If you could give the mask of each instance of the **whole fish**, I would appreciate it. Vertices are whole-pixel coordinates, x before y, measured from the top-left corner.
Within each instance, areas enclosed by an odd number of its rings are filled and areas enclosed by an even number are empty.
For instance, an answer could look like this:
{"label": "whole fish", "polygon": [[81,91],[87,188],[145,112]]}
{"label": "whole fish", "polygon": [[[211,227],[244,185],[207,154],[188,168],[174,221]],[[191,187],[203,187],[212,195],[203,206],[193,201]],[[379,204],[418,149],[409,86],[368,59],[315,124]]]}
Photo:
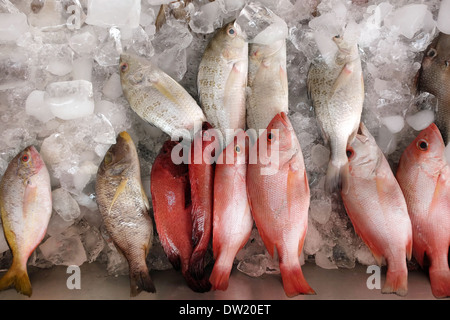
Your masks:
{"label": "whole fish", "polygon": [[98,169],[95,188],[98,206],[106,228],[116,246],[124,255],[129,265],[130,289],[130,295],[135,296],[142,291],[152,292],[156,291],[146,264],[146,258],[152,246],[153,234],[153,223],[149,213],[150,206],[141,181],[140,166],[137,152],[134,143],[128,133],[124,131],[117,136],[116,143],[110,147]]}
{"label": "whole fish", "polygon": [[145,58],[132,54],[127,54],[123,53],[120,58],[120,65],[119,67],[123,92],[132,109],[143,119],[159,128],[173,138],[182,137],[191,141],[195,123],[200,124],[206,120],[203,112],[191,95],[176,81]]}
{"label": "whole fish", "polygon": [[450,168],[444,156],[445,147],[439,130],[435,124],[431,124],[429,127],[420,132],[416,138],[405,150],[401,156],[396,176],[405,197],[412,225],[413,237],[413,255],[422,267],[428,267],[429,276],[433,295],[439,298],[450,296],[450,271],[449,266],[450,228]]}
{"label": "whole fish", "polygon": [[[288,113],[288,84],[286,64],[286,41],[283,39],[268,45],[254,43],[250,44],[249,51],[249,64],[247,96],[247,115],[246,120],[248,129],[252,129],[257,132],[251,138],[255,141],[259,134],[259,130],[265,130],[272,119],[280,112]],[[249,135],[253,130],[249,130]]]}
{"label": "whole fish", "polygon": [[440,33],[432,42],[428,47],[425,52],[420,70],[418,71],[416,79],[417,88],[419,92],[428,92],[434,95],[438,101],[438,106],[436,112],[436,124],[441,132],[446,145],[450,140],[450,89],[449,85],[450,79],[450,35],[442,33]]}
{"label": "whole fish", "polygon": [[406,295],[408,290],[408,271],[406,261],[411,259],[412,251],[412,229],[406,203],[401,189],[385,157],[372,136],[363,123],[361,123],[359,132],[352,144],[348,146],[347,151],[349,166],[349,174],[347,192],[341,192],[343,203],[357,233],[370,249],[377,262],[381,265],[383,257],[387,260],[387,272],[385,284],[382,289],[382,293],[395,293],[401,296]]}
{"label": "whole fish", "polygon": [[29,257],[45,236],[52,211],[51,187],[49,173],[43,160],[35,147],[29,146],[13,158],[9,164],[0,183],[0,208],[4,234],[13,255],[12,265],[0,280],[0,291],[13,285],[19,293],[29,296],[33,293],[27,270],[27,262]]}
{"label": "whole fish", "polygon": [[213,210],[215,157],[220,149],[220,138],[213,127],[206,121],[200,130],[196,134],[191,144],[190,154],[190,161],[188,165],[188,170],[191,194],[192,212],[191,210],[192,222],[192,236],[194,249],[191,256],[189,269],[192,275],[198,279],[204,278],[205,261],[205,257],[210,242],[212,230]]}
{"label": "whole fish", "polygon": [[357,44],[345,41],[342,37],[336,35],[333,39],[337,46],[338,50],[333,61],[329,64],[322,58],[312,63],[308,72],[307,81],[308,94],[312,101],[319,126],[326,144],[330,145],[331,155],[326,175],[326,187],[328,191],[334,191],[342,182],[341,178],[345,178],[344,171],[348,169],[346,151],[347,144],[351,144],[359,127],[364,99],[364,87],[361,63]]}
{"label": "whole fish", "polygon": [[248,157],[248,138],[243,130],[239,130],[236,134],[233,142],[229,144],[221,154],[221,161],[217,162],[215,170],[214,185],[213,235],[213,252],[215,261],[213,269],[209,279],[212,285],[213,289],[226,290],[228,287],[228,281],[236,254],[247,242],[250,236],[253,226],[253,219],[251,213],[247,195],[246,182],[246,176]]}
{"label": "whole fish", "polygon": [[192,233],[193,225],[191,216],[192,206],[190,202],[190,186],[188,168],[188,164],[184,163],[176,164],[172,161],[172,152],[181,146],[178,142],[167,140],[153,163],[151,174],[151,191],[155,222],[157,231],[163,248],[170,262],[176,270],[180,269],[188,285],[193,291],[200,292],[205,292],[210,290],[211,286],[206,278],[201,279],[197,279],[190,273],[189,266],[193,249],[193,244]]}
{"label": "whole fish", "polygon": [[245,116],[246,112],[245,101],[248,67],[248,45],[238,25],[232,21],[218,30],[207,46],[203,54],[199,67],[197,81],[200,104],[205,114],[208,121],[213,127],[218,129],[222,133],[223,139],[222,148],[228,145],[232,140],[234,132],[227,134],[227,129],[245,129]]}
{"label": "whole fish", "polygon": [[[279,259],[279,265],[285,293],[290,297],[299,294],[314,294],[314,290],[307,284],[302,272],[299,257],[302,251],[308,223],[308,212],[310,200],[310,191],[301,148],[291,123],[284,112],[276,115],[267,128],[267,132],[262,134],[250,150],[247,174],[247,191],[252,214],[261,237],[269,254],[273,256],[276,249]],[[255,160],[252,155],[258,155]]]}

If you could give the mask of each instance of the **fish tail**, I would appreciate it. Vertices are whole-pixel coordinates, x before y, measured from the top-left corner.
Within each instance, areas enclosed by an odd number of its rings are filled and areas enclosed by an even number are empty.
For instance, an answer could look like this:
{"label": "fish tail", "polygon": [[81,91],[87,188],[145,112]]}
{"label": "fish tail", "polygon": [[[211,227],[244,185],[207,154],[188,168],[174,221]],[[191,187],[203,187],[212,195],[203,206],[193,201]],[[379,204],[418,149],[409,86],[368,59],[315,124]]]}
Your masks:
{"label": "fish tail", "polygon": [[189,271],[194,278],[198,279],[202,279],[204,276],[205,260],[206,250],[202,249],[200,249],[197,247],[192,254],[190,260],[189,267]]}
{"label": "fish tail", "polygon": [[137,270],[130,273],[130,296],[133,297],[137,296],[140,292],[144,291],[148,292],[155,293],[156,291],[155,287],[148,271],[148,269],[144,270]]}
{"label": "fish tail", "polygon": [[300,264],[299,262],[291,264],[286,264],[280,260],[280,271],[282,279],[284,289],[285,293],[288,297],[292,297],[301,294],[315,294],[315,292],[309,285],[303,275]]}
{"label": "fish tail", "polygon": [[202,293],[207,292],[211,290],[211,284],[208,279],[207,277],[201,278],[203,279],[198,279],[193,277],[189,270],[185,270],[183,273],[183,277],[184,277],[187,284],[194,292],[197,292]]}
{"label": "fish tail", "polygon": [[8,288],[14,285],[16,291],[29,297],[31,297],[32,291],[31,283],[30,282],[26,268],[21,267],[18,263],[13,262],[12,266],[0,280],[0,291]]}
{"label": "fish tail", "polygon": [[229,259],[223,258],[219,257],[215,262],[213,269],[210,276],[209,280],[214,290],[221,290],[225,291],[228,287],[229,282],[229,278],[233,264],[233,259],[230,264]]}
{"label": "fish tail", "polygon": [[429,274],[431,285],[433,295],[437,298],[443,298],[450,297],[450,268],[445,269],[441,269],[433,268],[432,264],[429,269]]}
{"label": "fish tail", "polygon": [[341,165],[337,165],[331,160],[328,165],[326,176],[325,187],[327,191],[331,193],[336,191],[340,189],[343,193],[348,193],[348,189],[349,185],[347,181],[349,177],[349,168],[348,163]]}
{"label": "fish tail", "polygon": [[395,270],[395,271],[388,267],[386,276],[386,280],[384,285],[381,291],[383,293],[394,293],[400,296],[406,296],[408,291],[408,279],[407,281],[408,274],[407,269],[405,263],[405,268]]}

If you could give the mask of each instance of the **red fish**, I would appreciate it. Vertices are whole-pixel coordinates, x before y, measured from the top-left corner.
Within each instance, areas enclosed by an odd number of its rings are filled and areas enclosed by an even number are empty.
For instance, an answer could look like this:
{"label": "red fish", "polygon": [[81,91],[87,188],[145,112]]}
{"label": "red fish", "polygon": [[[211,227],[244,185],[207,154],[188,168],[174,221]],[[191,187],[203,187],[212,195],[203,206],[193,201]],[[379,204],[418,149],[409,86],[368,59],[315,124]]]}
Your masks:
{"label": "red fish", "polygon": [[180,269],[189,287],[196,292],[205,292],[210,290],[210,283],[204,279],[196,281],[189,271],[189,262],[193,251],[191,207],[190,200],[190,188],[188,172],[188,165],[184,163],[176,164],[172,161],[172,150],[176,147],[180,147],[179,143],[168,140],[163,146],[160,152],[153,163],[151,174],[151,191],[153,208],[156,227],[163,248],[170,262],[176,270]]}
{"label": "red fish", "polygon": [[347,148],[348,163],[349,167],[348,173],[349,177],[345,179],[348,184],[341,193],[344,205],[357,233],[370,249],[380,266],[384,256],[387,262],[387,270],[386,281],[382,289],[382,293],[395,293],[402,296],[407,295],[408,281],[408,272],[406,259],[410,260],[412,252],[412,229],[406,202],[401,189],[385,157],[367,128],[361,122],[359,131],[354,141]]}
{"label": "red fish", "polygon": [[248,138],[246,134],[243,130],[239,130],[236,134],[232,143],[227,146],[221,154],[221,161],[217,161],[215,170],[214,187],[213,228],[213,252],[215,261],[213,269],[209,279],[212,285],[213,289],[224,290],[228,289],[228,282],[235,257],[238,251],[245,245],[249,238],[253,227],[253,221],[247,196],[246,183],[246,176],[248,156]]}
{"label": "red fish", "polygon": [[218,140],[213,128],[209,123],[204,122],[201,130],[197,132],[191,144],[189,168],[189,178],[191,190],[192,212],[192,233],[194,249],[190,262],[190,271],[192,275],[199,279],[203,278],[205,274],[205,257],[211,239],[212,229],[213,196],[214,180],[214,163],[215,149],[218,145]]}
{"label": "red fish", "polygon": [[[257,141],[250,150],[247,174],[247,190],[252,214],[259,232],[267,250],[273,256],[276,249],[278,255],[281,275],[285,294],[290,297],[299,294],[315,294],[314,290],[307,284],[302,272],[299,257],[302,251],[307,228],[310,197],[310,191],[301,148],[293,128],[287,115],[283,112],[276,115],[269,124],[266,132],[261,134]],[[257,160],[252,156],[257,155]]]}
{"label": "red fish", "polygon": [[422,267],[430,266],[428,269],[432,292],[435,297],[441,298],[450,296],[450,272],[448,256],[450,241],[450,168],[446,161],[444,154],[445,146],[440,132],[436,124],[431,124],[428,128],[424,129],[406,149],[402,154],[396,176],[404,194],[412,224],[413,236],[413,255]]}

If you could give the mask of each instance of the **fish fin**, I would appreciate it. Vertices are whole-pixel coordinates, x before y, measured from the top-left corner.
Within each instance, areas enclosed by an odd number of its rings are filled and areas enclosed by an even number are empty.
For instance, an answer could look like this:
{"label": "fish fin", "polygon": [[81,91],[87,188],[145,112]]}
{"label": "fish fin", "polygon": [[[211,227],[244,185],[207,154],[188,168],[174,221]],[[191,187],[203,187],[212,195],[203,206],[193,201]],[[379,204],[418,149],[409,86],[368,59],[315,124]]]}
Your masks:
{"label": "fish fin", "polygon": [[108,210],[108,214],[110,214],[111,210],[117,199],[124,190],[127,184],[128,180],[127,178],[126,178],[122,180],[119,185],[111,202],[111,204]]}
{"label": "fish fin", "polygon": [[189,271],[196,279],[200,279],[204,277],[205,270],[205,257],[207,250],[205,249],[200,249],[196,248],[193,252],[190,259],[189,264]]}
{"label": "fish fin", "polygon": [[137,271],[130,273],[130,296],[133,297],[137,296],[140,292],[144,291],[148,292],[155,293],[156,291],[155,287],[148,271],[149,270],[137,270]]}
{"label": "fish fin", "polygon": [[311,71],[313,67],[313,64],[310,64],[307,74],[307,82],[306,80],[307,88],[307,97],[310,101],[312,99],[311,92],[311,81],[310,77],[311,75]]}
{"label": "fish fin", "polygon": [[404,269],[392,271],[388,266],[385,283],[381,291],[383,293],[394,293],[400,296],[406,296],[408,291],[408,272],[406,268]]}
{"label": "fish fin", "polygon": [[443,298],[450,297],[450,270],[448,267],[446,270],[438,269],[434,268],[432,263],[429,269],[429,273],[431,288],[433,295],[437,298]]}
{"label": "fish fin", "polygon": [[14,285],[17,292],[25,295],[31,297],[32,293],[32,289],[30,281],[27,272],[27,270],[22,267],[17,263],[13,262],[13,263],[10,269],[6,273],[0,280],[0,291],[8,288]]}
{"label": "fish fin", "polygon": [[331,96],[332,96],[340,89],[347,84],[348,81],[353,73],[353,66],[351,63],[347,63],[342,69],[339,75],[336,79],[331,90]]}
{"label": "fish fin", "polygon": [[285,94],[288,94],[288,88],[287,73],[285,69],[281,66],[280,67],[279,72],[280,78],[280,82],[282,86],[283,90]]}
{"label": "fish fin", "polygon": [[348,161],[344,166],[338,167],[330,161],[329,162],[326,175],[325,186],[326,190],[331,193],[339,189],[344,193],[347,194],[349,190],[350,182],[350,175]]}
{"label": "fish fin", "polygon": [[170,91],[164,85],[164,84],[159,81],[152,81],[152,85],[162,94],[176,105],[180,105],[179,100],[174,97]]}
{"label": "fish fin", "polygon": [[233,258],[231,261],[227,261],[227,257],[223,257],[221,254],[215,262],[213,269],[209,278],[209,282],[211,283],[213,290],[221,290],[225,291],[228,287],[229,283],[229,279],[231,272],[233,264]]}
{"label": "fish fin", "polygon": [[143,186],[141,182],[140,188],[141,194],[144,201],[145,208],[146,208],[148,212],[150,209],[150,204],[148,198],[146,194]]}
{"label": "fish fin", "polygon": [[350,178],[349,163],[346,163],[345,165],[341,167],[340,173],[340,177],[341,183],[340,181],[341,188],[341,192],[345,194],[348,194],[350,187]]}
{"label": "fish fin", "polygon": [[286,264],[281,258],[279,265],[284,289],[286,296],[291,297],[295,296],[299,294],[307,294],[311,295],[316,294],[314,290],[310,287],[303,275],[299,261],[293,264]]}
{"label": "fish fin", "polygon": [[161,5],[155,22],[156,32],[158,32],[162,26],[166,23],[166,15],[165,10],[166,12],[167,5]]}
{"label": "fish fin", "polygon": [[187,270],[183,272],[183,277],[184,277],[187,284],[194,292],[197,292],[202,293],[210,291],[212,286],[208,279],[209,278],[204,277],[200,279],[197,279],[193,277],[191,273]]}

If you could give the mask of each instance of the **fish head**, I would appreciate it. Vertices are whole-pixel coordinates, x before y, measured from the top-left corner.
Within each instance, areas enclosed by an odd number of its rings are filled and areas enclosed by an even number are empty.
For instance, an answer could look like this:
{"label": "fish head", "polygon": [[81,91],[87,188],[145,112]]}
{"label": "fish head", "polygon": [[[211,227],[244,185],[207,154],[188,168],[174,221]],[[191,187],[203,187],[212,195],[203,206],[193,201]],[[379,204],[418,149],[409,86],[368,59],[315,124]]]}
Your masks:
{"label": "fish head", "polygon": [[342,35],[337,35],[332,38],[332,39],[337,46],[338,48],[337,57],[345,62],[353,60],[359,56],[358,46],[355,39],[350,41],[348,38],[346,41]]}
{"label": "fish head", "polygon": [[[427,92],[437,96],[438,99],[443,99],[445,94],[450,94],[450,90],[447,89],[450,81],[450,35],[440,33],[438,37],[435,38],[426,50],[422,62],[421,67],[416,76],[416,86],[418,91],[423,92]],[[450,96],[445,98],[450,100]]]}
{"label": "fish head", "polygon": [[266,139],[268,149],[275,148],[275,150],[284,151],[290,150],[295,147],[295,133],[291,123],[287,116],[285,112],[283,112],[276,114],[269,124],[267,128],[267,132]]}
{"label": "fish head", "polygon": [[159,152],[152,166],[152,171],[164,170],[169,172],[175,177],[184,176],[188,173],[188,168],[187,161],[177,161],[181,159],[185,159],[185,154],[188,154],[188,149],[180,142],[169,139],[165,141],[165,142]]}
{"label": "fish head", "polygon": [[211,45],[213,50],[217,48],[221,53],[223,57],[229,60],[241,59],[243,55],[243,50],[247,57],[248,49],[248,45],[246,41],[246,36],[239,26],[234,20],[221,28],[215,36],[213,41],[211,41]]}
{"label": "fish head", "polygon": [[350,170],[355,171],[361,171],[364,173],[369,174],[375,171],[378,166],[382,156],[381,150],[379,148],[374,138],[364,124],[361,122],[358,132],[354,140],[348,145],[346,150],[350,168]]}
{"label": "fish head", "polygon": [[421,131],[405,150],[402,155],[399,166],[402,166],[404,170],[408,170],[409,168],[420,167],[425,171],[429,173],[434,174],[442,169],[442,167],[446,165],[445,154],[444,156],[445,148],[443,138],[437,126],[433,123],[425,129]]}
{"label": "fish head", "polygon": [[100,166],[100,169],[106,172],[109,172],[114,175],[119,175],[126,170],[134,167],[138,167],[138,163],[137,152],[133,141],[129,134],[125,130],[124,132],[119,133],[116,139],[116,143],[112,145],[106,153],[102,162]]}
{"label": "fish head", "polygon": [[151,62],[144,58],[134,54],[130,53],[123,53],[120,55],[119,68],[119,72],[123,89],[126,90],[126,88],[134,86],[145,85],[148,79],[147,78],[152,75],[147,70],[154,68],[151,63]]}
{"label": "fish head", "polygon": [[17,166],[17,174],[22,180],[27,181],[29,177],[30,177],[38,173],[45,165],[40,155],[34,146],[29,146],[18,154],[13,162],[13,164]]}

